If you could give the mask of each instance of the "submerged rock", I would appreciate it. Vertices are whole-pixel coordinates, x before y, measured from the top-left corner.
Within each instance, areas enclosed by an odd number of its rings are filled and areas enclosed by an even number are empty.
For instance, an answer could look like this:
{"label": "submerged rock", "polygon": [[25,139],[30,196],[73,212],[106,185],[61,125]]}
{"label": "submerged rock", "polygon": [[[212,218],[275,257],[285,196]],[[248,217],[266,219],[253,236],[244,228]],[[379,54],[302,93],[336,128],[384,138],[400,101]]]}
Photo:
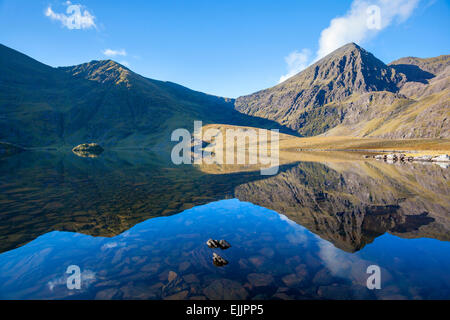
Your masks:
{"label": "submerged rock", "polygon": [[274,281],[273,277],[271,274],[257,273],[252,273],[248,275],[247,278],[250,284],[255,287],[267,286],[271,285]]}
{"label": "submerged rock", "polygon": [[213,253],[213,262],[216,266],[220,267],[224,266],[228,264],[228,261],[215,253]]}
{"label": "submerged rock", "polygon": [[171,300],[172,299],[184,299],[187,295],[189,289],[189,285],[185,282],[183,278],[179,276],[175,271],[169,271],[167,275],[167,284],[163,285],[161,289],[162,298]]}
{"label": "submerged rock", "polygon": [[72,149],[73,152],[77,155],[81,157],[98,157],[104,150],[99,144],[95,143],[85,143],[77,146]]}
{"label": "submerged rock", "polygon": [[232,280],[226,279],[219,279],[214,281],[207,287],[203,291],[204,295],[211,300],[243,300],[247,299],[249,295],[245,288],[238,282]]}

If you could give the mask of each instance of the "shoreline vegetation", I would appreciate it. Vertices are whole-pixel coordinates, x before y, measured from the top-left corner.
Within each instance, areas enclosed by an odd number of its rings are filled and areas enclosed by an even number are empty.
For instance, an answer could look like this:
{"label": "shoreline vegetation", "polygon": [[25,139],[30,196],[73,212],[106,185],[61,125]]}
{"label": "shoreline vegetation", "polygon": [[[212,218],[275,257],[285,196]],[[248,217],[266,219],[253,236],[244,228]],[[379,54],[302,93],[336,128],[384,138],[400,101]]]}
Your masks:
{"label": "shoreline vegetation", "polygon": [[[366,153],[403,153],[407,156],[420,156],[425,155],[436,156],[450,153],[450,139],[444,138],[435,139],[429,138],[398,139],[378,138],[372,138],[345,136],[328,136],[298,137],[286,134],[280,133],[279,138],[280,151],[295,152],[343,152]],[[215,128],[219,129],[223,132],[228,129],[232,129],[237,130],[241,129],[245,130],[254,129],[259,130],[256,128],[217,124],[203,126],[203,131],[211,128]]]}
{"label": "shoreline vegetation", "polygon": [[[362,159],[364,156],[369,155],[363,159],[367,159],[375,158],[376,155],[384,155],[396,153],[402,153],[406,157],[416,157],[429,156],[433,157],[450,154],[450,139],[445,138],[435,139],[425,138],[403,139],[372,138],[345,136],[326,136],[298,137],[282,133],[279,133],[279,149],[282,154],[282,159],[292,161],[318,161],[322,158],[329,160],[334,156],[337,160],[341,159],[352,160]],[[69,151],[74,147],[66,146],[30,147],[28,148],[15,146],[15,148],[7,148],[9,151],[2,154],[6,156],[25,151]],[[203,131],[212,128],[221,130],[225,135],[225,130],[229,129],[240,130],[266,130],[261,128],[218,124],[208,124],[203,127]],[[144,147],[108,147],[107,149],[115,151],[124,150],[132,151],[135,150],[152,150],[152,147]],[[5,142],[0,142],[0,145],[8,147],[13,145]],[[213,141],[205,141],[210,143]]]}
{"label": "shoreline vegetation", "polygon": [[321,137],[321,136],[316,137],[298,138],[294,137],[284,145],[284,149],[291,149],[293,148],[297,151],[335,151],[377,153],[403,153],[407,156],[418,156],[427,155],[436,156],[450,152],[450,139],[431,139],[427,138],[417,139],[391,139],[369,138],[365,138],[341,136],[335,136],[331,137],[327,136]]}
{"label": "shoreline vegetation", "polygon": [[[279,136],[279,165],[287,165],[299,162],[339,163],[352,161],[377,162],[385,158],[389,162],[389,155],[401,153],[405,159],[426,156],[435,157],[450,154],[450,139],[445,138],[441,139],[431,139],[425,138],[417,139],[392,139],[328,136],[298,137],[280,133]],[[261,164],[202,164],[197,167],[203,172],[213,174],[226,174],[245,171],[251,171],[260,170]],[[242,130],[243,133],[249,130],[265,130],[257,128],[218,124],[209,124],[202,127],[203,133],[210,128],[220,130],[225,137],[227,129]],[[214,139],[205,139],[207,146],[203,149],[209,151],[215,151],[210,147],[214,146]],[[407,161],[398,161],[404,163],[433,163],[430,161],[416,161],[419,159],[409,160]],[[257,152],[257,150],[250,148],[246,145],[247,152]],[[432,162],[442,166],[447,167],[448,163]],[[377,155],[381,155],[381,159],[375,158]],[[227,149],[226,143],[223,150]],[[269,138],[272,135],[266,134]],[[270,138],[267,142],[270,144]]]}

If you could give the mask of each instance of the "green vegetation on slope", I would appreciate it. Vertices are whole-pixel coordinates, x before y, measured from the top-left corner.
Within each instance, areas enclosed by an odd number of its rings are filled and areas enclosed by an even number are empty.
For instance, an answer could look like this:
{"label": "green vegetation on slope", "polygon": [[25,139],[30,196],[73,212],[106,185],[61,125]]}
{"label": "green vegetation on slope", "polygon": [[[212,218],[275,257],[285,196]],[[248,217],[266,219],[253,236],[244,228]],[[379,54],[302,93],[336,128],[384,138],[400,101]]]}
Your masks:
{"label": "green vegetation on slope", "polygon": [[52,68],[5,46],[0,45],[0,69],[2,73],[0,80],[0,140],[20,144],[29,147],[55,146],[60,147],[70,147],[87,142],[97,142],[104,146],[127,147],[143,147],[164,145],[170,142],[170,133],[177,128],[192,129],[194,119],[206,123],[223,123],[258,126],[267,128],[280,127],[277,123],[244,115],[233,109],[233,100],[200,93],[170,82],[157,81],[137,75],[127,68],[111,60],[95,61],[72,67]]}

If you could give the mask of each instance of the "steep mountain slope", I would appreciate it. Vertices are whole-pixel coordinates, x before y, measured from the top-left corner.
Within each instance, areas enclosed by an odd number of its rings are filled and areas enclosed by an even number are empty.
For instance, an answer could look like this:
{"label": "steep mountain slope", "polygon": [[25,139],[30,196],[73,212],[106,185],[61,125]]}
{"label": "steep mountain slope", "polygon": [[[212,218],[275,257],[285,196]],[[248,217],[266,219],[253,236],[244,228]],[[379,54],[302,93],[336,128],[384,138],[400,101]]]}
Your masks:
{"label": "steep mountain slope", "polygon": [[52,68],[5,46],[0,45],[0,140],[28,147],[53,146],[73,146],[81,143],[93,141],[106,145],[123,147],[164,145],[170,142],[170,133],[177,128],[192,128],[194,120],[201,120],[205,123],[223,123],[269,127],[275,127],[280,125],[264,119],[256,119],[233,110],[233,100],[213,96],[194,91],[173,83],[148,79],[134,73],[127,68],[111,60],[95,61],[72,67]]}
{"label": "steep mountain slope", "polygon": [[343,101],[353,94],[362,94],[375,91],[397,92],[397,84],[403,80],[402,75],[396,73],[394,69],[388,67],[369,53],[355,44],[351,43],[340,48],[293,77],[276,86],[236,100],[236,109],[247,114],[269,118],[289,127],[305,135],[313,135],[321,133],[341,122],[344,115],[342,110],[336,106],[327,107],[328,103]]}
{"label": "steep mountain slope", "polygon": [[[363,96],[356,100],[346,102],[353,107],[341,124],[326,133],[326,135],[351,135],[388,138],[450,138],[450,55],[425,59],[415,58],[403,58],[389,64],[389,66],[404,74],[406,81],[400,84],[397,94],[386,99],[385,93],[374,93],[368,96]],[[381,99],[375,99],[381,95]]]}
{"label": "steep mountain slope", "polygon": [[[408,80],[401,87],[399,93],[402,97],[407,97],[409,103],[405,103],[402,109],[401,107],[394,116],[387,116],[378,120],[378,125],[369,135],[387,138],[413,138],[417,137],[428,138],[450,138],[450,55],[430,59],[408,58],[406,59],[412,59],[409,66],[428,72],[433,76],[428,79],[415,79],[410,82],[411,75],[409,71],[404,71]],[[394,64],[398,62],[394,62],[389,65],[398,70],[400,70],[399,66],[405,67],[407,64]]]}
{"label": "steep mountain slope", "polygon": [[[410,138],[425,137],[429,138],[448,137],[450,126],[448,119],[449,91],[447,67],[450,61],[449,56],[443,56],[429,59],[407,58],[399,60],[388,66],[354,43],[350,43],[338,49],[293,77],[274,87],[257,92],[251,95],[237,98],[235,108],[239,111],[250,115],[268,118],[295,130],[300,134],[308,136],[323,134],[332,135],[372,136],[391,138]],[[418,87],[423,94],[419,95]]]}

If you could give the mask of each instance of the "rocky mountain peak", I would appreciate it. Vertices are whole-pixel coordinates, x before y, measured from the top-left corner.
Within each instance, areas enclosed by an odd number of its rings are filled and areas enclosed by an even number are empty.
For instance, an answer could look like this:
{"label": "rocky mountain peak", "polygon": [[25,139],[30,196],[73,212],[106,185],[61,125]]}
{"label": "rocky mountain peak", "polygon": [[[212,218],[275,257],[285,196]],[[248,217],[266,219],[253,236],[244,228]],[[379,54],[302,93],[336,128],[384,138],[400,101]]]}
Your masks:
{"label": "rocky mountain peak", "polygon": [[[403,74],[388,66],[355,43],[349,43],[331,53],[313,64],[301,72],[276,86],[247,96],[241,97],[236,100],[235,107],[238,111],[251,115],[274,120],[302,134],[308,135],[322,133],[339,123],[344,115],[342,110],[324,108],[330,104],[339,104],[349,99],[350,96],[359,95],[377,91],[398,92],[400,86],[406,80]],[[331,112],[334,116],[329,116]]]}
{"label": "rocky mountain peak", "polygon": [[124,83],[129,84],[129,80],[133,73],[127,68],[119,63],[112,60],[93,60],[91,62],[69,67],[63,67],[58,69],[63,70],[73,76],[82,78],[103,83],[113,83],[117,84]]}
{"label": "rocky mountain peak", "polygon": [[[287,81],[291,85],[296,82],[300,82],[318,86],[326,85],[331,91],[335,90],[342,91],[332,96],[346,96],[351,93],[355,92],[384,91],[389,91],[394,92],[398,90],[398,83],[403,82],[403,76],[385,64],[363,48],[354,43],[349,43],[329,54]],[[338,89],[345,87],[345,90]]]}

